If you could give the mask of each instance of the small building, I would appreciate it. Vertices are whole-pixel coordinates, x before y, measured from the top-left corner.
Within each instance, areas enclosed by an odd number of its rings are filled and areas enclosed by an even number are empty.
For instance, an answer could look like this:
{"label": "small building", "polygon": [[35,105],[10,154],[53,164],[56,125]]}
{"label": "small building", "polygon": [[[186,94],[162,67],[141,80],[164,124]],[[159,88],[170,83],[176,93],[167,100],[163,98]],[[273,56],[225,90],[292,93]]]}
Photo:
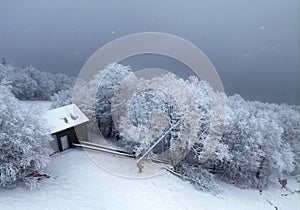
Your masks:
{"label": "small building", "polygon": [[88,141],[87,123],[89,120],[79,108],[74,104],[69,105],[65,106],[47,111],[45,117],[47,121],[50,128],[50,132],[54,139],[51,143],[52,148],[57,152],[65,150],[71,147],[73,147],[73,143],[79,143],[79,141]]}

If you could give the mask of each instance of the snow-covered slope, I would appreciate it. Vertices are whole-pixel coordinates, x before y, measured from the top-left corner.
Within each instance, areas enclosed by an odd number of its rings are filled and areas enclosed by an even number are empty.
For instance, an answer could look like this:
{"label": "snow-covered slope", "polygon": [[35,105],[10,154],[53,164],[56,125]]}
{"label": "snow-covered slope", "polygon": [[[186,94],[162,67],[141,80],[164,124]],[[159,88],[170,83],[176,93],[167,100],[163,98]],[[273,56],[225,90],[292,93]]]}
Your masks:
{"label": "snow-covered slope", "polygon": [[[94,163],[89,157],[101,159],[109,164],[110,159],[109,155],[96,153],[89,156],[81,149],[75,148],[54,156],[51,161],[45,172],[51,175],[51,178],[42,180],[40,189],[31,191],[24,188],[4,189],[0,189],[0,210],[22,209],[31,209],[35,210],[48,209],[58,210],[63,209],[107,209],[111,210],[128,209],[132,210],[137,209],[168,209],[181,210],[185,209],[198,210],[212,209],[259,210],[269,209],[288,210],[295,210],[299,209],[299,193],[290,193],[299,190],[299,184],[294,180],[289,180],[287,186],[290,190],[281,189],[278,183],[268,190],[263,191],[261,195],[257,190],[242,190],[231,185],[220,183],[220,188],[224,191],[216,196],[211,194],[198,191],[189,183],[167,172],[161,174],[154,177],[143,179],[132,179],[119,177],[107,172]],[[42,113],[49,109],[51,102],[29,101],[19,101],[25,109],[37,108]],[[129,159],[122,162],[125,168],[131,168],[136,171],[135,160]],[[146,164],[145,172],[150,169]]]}
{"label": "snow-covered slope", "polygon": [[40,189],[32,191],[20,188],[5,190],[0,190],[0,210],[21,209],[94,209],[128,209],[132,210],[137,209],[176,209],[180,210],[185,209],[239,209],[243,210],[274,209],[276,205],[278,209],[294,210],[299,209],[299,196],[297,193],[286,196],[281,196],[281,193],[288,193],[284,190],[280,190],[280,186],[264,191],[260,196],[258,191],[252,190],[242,190],[227,184],[221,184],[221,187],[224,191],[221,195],[215,196],[209,193],[204,193],[196,190],[192,185],[185,181],[168,173],[164,173],[155,177],[144,179],[131,179],[115,176],[105,171],[96,165],[86,154],[82,149],[74,148],[54,156],[46,172],[51,174],[52,178],[42,180]]}

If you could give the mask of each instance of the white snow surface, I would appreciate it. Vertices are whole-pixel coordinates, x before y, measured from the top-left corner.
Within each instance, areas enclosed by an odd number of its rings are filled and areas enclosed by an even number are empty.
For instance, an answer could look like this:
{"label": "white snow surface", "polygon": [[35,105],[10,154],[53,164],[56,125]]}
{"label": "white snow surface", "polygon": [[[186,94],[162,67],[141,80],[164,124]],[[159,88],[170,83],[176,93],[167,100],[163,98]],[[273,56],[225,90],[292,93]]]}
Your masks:
{"label": "white snow surface", "polygon": [[[294,178],[288,180],[287,189],[281,189],[279,183],[275,183],[272,187],[263,191],[261,195],[257,190],[243,190],[228,184],[223,183],[219,183],[223,192],[218,195],[203,192],[196,190],[194,186],[187,182],[167,172],[161,174],[150,178],[138,179],[133,179],[117,176],[110,173],[98,166],[95,161],[91,160],[84,150],[78,148],[74,148],[55,155],[44,172],[50,174],[51,178],[46,178],[40,181],[40,188],[32,191],[22,187],[10,189],[0,189],[0,210],[25,209],[39,210],[46,209],[52,210],[69,209],[82,209],[117,210],[121,209],[140,210],[155,209],[190,210],[209,210],[214,209],[219,210],[263,210],[268,209],[273,210],[277,208],[279,210],[295,210],[299,209],[299,193],[292,193],[299,190],[299,185]],[[52,102],[21,102],[26,110],[32,107],[38,107],[41,112],[48,110]],[[128,158],[129,159],[123,162],[124,166],[130,167],[138,173],[134,167],[136,160]],[[108,164],[116,161],[112,157],[104,159]],[[99,158],[104,157],[104,153],[95,152],[95,156],[99,153]]]}
{"label": "white snow surface", "polygon": [[45,113],[45,117],[49,125],[51,130],[51,134],[61,131],[66,129],[89,121],[89,120],[79,108],[74,104],[70,104],[65,106],[50,110]]}
{"label": "white snow surface", "polygon": [[29,111],[36,110],[40,113],[39,114],[43,115],[46,111],[50,109],[52,102],[53,101],[37,101],[31,100],[33,101],[25,100],[19,100],[19,103],[23,108],[24,109]]}
{"label": "white snow surface", "polygon": [[[23,188],[5,189],[0,190],[0,210],[21,209],[106,209],[112,210],[116,209],[172,209],[176,210],[189,209],[202,210],[209,209],[229,209],[254,210],[275,209],[274,205],[279,209],[294,210],[299,209],[299,194],[290,194],[282,197],[281,193],[289,193],[285,190],[281,190],[279,185],[265,191],[260,196],[258,190],[243,190],[227,184],[220,185],[224,192],[216,196],[211,194],[198,191],[188,182],[180,179],[169,173],[164,173],[155,177],[144,179],[134,179],[124,178],[110,174],[99,167],[91,160],[90,160],[83,149],[75,148],[63,152],[54,156],[46,172],[50,174],[51,178],[42,180],[40,189],[31,191]],[[288,186],[291,189],[299,186],[295,181],[289,181]],[[273,203],[273,207],[269,202]]]}

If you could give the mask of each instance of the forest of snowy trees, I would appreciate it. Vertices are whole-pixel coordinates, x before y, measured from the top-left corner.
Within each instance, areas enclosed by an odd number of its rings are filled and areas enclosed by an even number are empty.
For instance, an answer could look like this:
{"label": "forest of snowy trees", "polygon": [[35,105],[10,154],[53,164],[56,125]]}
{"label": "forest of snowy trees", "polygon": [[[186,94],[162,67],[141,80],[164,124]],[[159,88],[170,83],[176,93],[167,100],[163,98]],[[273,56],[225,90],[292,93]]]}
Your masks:
{"label": "forest of snowy trees", "polygon": [[45,122],[41,119],[39,115],[33,111],[29,113],[27,110],[23,110],[22,107],[9,88],[0,83],[0,102],[1,100],[0,109],[0,187],[11,187],[16,185],[21,182],[26,184],[30,188],[35,188],[39,184],[36,177],[29,176],[34,172],[39,171],[45,167],[50,160],[49,156],[51,152],[50,145],[51,136],[45,126]]}
{"label": "forest of snowy trees", "polygon": [[0,154],[0,187],[11,187],[23,182],[30,188],[34,188],[38,186],[38,178],[31,176],[34,172],[42,170],[50,160],[49,154],[53,152],[50,147],[50,140],[52,139],[46,126],[46,122],[41,117],[38,108],[34,108],[29,112],[20,105],[19,100],[49,100],[55,98],[58,93],[61,94],[73,88],[75,79],[62,74],[52,74],[40,71],[31,66],[22,68],[17,67],[7,64],[0,64]]}
{"label": "forest of snowy trees", "polygon": [[75,78],[66,75],[61,73],[56,74],[52,74],[47,72],[40,71],[35,68],[31,66],[21,68],[8,64],[0,64],[0,79],[1,83],[11,87],[10,88],[15,97],[21,100],[49,100],[56,94],[62,91],[66,91],[73,88],[75,82]]}
{"label": "forest of snowy trees", "polygon": [[[190,152],[186,158],[176,165],[175,169],[185,176],[192,177],[199,189],[206,190],[215,188],[213,179],[222,180],[236,185],[242,188],[265,188],[270,181],[276,182],[281,178],[298,175],[299,171],[299,140],[300,136],[299,123],[299,106],[271,104],[254,101],[247,101],[238,95],[226,97],[225,116],[221,137],[212,134],[211,138],[218,138],[218,143],[212,156],[206,162],[199,164],[198,160],[205,144],[209,144],[207,137],[213,114],[212,104],[214,100],[218,100],[220,93],[215,93],[205,81],[199,81],[194,75],[184,81],[171,75],[165,75],[147,82],[134,76],[130,67],[117,64],[112,64],[98,74],[90,82],[80,82],[81,91],[75,99],[77,103],[90,119],[97,119],[89,125],[94,129],[98,126],[103,136],[111,139],[120,145],[128,147],[138,153],[142,153],[149,148],[152,144],[140,142],[134,139],[154,137],[155,132],[149,131],[160,129],[154,127],[162,122],[161,118],[153,122],[151,112],[158,109],[166,118],[169,125],[165,128],[161,128],[160,132],[165,131],[177,122],[184,114],[191,118],[189,125],[192,129],[183,129],[186,123],[181,123],[173,129],[163,140],[166,147],[170,148],[183,138],[190,138],[192,143],[189,147]],[[121,117],[114,119],[115,111],[124,109],[124,101],[118,101],[115,97],[116,92],[123,97],[122,91],[127,93],[132,89],[138,89],[137,94],[129,100],[128,118]],[[186,106],[184,99],[183,82],[197,105],[196,110],[191,113],[198,116],[188,116],[192,106]],[[96,100],[91,100],[96,92]],[[178,92],[170,92],[169,89],[174,89]],[[112,108],[112,103],[118,104]],[[213,96],[208,94],[213,91]],[[173,96],[177,94],[183,96]],[[171,93],[171,96],[165,93]],[[147,137],[146,133],[150,133]]]}
{"label": "forest of snowy trees", "polygon": [[[24,180],[29,173],[42,167],[48,160],[48,154],[45,133],[40,121],[32,116],[29,124],[27,118],[17,104],[17,98],[23,100],[53,100],[53,108],[59,107],[74,102],[80,107],[90,120],[89,128],[95,131],[99,130],[104,137],[119,145],[140,155],[151,146],[151,142],[139,140],[151,139],[155,141],[164,132],[173,126],[171,132],[166,135],[163,140],[149,155],[156,155],[172,149],[182,152],[186,158],[182,158],[175,164],[175,170],[182,175],[191,178],[199,189],[206,191],[217,190],[216,180],[221,180],[243,188],[257,188],[262,189],[267,186],[270,181],[277,182],[280,177],[299,175],[299,106],[271,104],[254,101],[246,101],[240,95],[228,96],[214,92],[207,82],[198,80],[194,75],[185,80],[178,78],[171,74],[167,74],[147,81],[134,75],[130,67],[117,64],[111,64],[89,81],[77,80],[77,86],[73,92],[74,79],[62,74],[51,74],[39,71],[30,66],[22,69],[8,65],[0,65],[0,97],[1,101],[0,120],[0,186],[8,186],[18,180]],[[201,155],[206,147],[209,146],[208,135],[210,139],[217,139],[218,143],[208,160],[201,162]],[[224,119],[219,118],[217,109],[213,109],[213,104],[217,104],[219,99],[225,97],[226,101],[224,109]],[[220,131],[209,132],[213,120],[217,122],[223,121]],[[136,91],[133,97],[124,100],[129,92]]]}

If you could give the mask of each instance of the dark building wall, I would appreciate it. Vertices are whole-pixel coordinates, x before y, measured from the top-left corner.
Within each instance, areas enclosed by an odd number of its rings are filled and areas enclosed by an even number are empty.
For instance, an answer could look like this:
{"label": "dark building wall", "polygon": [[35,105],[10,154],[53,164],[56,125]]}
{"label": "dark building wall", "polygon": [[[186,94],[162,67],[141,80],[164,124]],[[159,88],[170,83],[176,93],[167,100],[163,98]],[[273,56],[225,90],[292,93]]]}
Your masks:
{"label": "dark building wall", "polygon": [[75,127],[69,128],[67,129],[54,134],[53,133],[54,138],[57,142],[57,147],[59,151],[63,151],[62,143],[61,139],[63,136],[67,136],[68,140],[69,147],[73,147],[73,143],[79,143],[79,141],[88,141],[87,124],[85,123],[82,124]]}

